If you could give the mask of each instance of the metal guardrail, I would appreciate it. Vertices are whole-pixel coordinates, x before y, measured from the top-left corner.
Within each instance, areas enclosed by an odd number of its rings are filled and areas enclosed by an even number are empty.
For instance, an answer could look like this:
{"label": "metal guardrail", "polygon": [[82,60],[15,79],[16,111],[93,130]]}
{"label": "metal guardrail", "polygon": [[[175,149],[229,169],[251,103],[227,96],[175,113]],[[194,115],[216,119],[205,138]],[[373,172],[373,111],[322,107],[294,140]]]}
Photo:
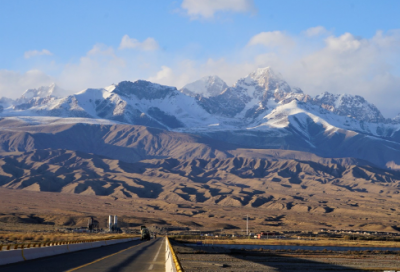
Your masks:
{"label": "metal guardrail", "polygon": [[111,238],[98,239],[88,240],[81,240],[61,241],[54,241],[31,243],[10,244],[0,244],[0,251],[14,250],[18,249],[31,248],[36,248],[52,246],[65,245],[84,243],[88,243],[104,241],[116,240],[128,238],[135,238],[137,237],[133,237],[123,236],[125,237]]}
{"label": "metal guardrail", "polygon": [[169,249],[171,253],[174,264],[177,272],[184,272],[178,259],[170,242],[168,237],[166,237],[167,242],[169,247]]}

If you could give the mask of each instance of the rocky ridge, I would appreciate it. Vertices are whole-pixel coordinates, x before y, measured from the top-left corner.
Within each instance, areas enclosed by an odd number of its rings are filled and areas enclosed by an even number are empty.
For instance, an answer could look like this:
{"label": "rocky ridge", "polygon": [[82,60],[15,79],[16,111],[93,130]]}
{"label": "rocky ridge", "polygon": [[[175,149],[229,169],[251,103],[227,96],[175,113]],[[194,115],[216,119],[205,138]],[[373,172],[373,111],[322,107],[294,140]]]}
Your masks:
{"label": "rocky ridge", "polygon": [[[0,117],[9,120],[29,118],[39,123],[46,123],[49,117],[63,118],[68,123],[88,123],[87,118],[92,119],[91,126],[95,123],[103,124],[105,120],[114,124],[138,125],[182,133],[194,134],[220,141],[231,143],[238,147],[270,149],[286,149],[310,152],[325,157],[353,157],[367,160],[382,167],[387,167],[388,162],[394,170],[400,163],[397,153],[400,149],[400,125],[397,118],[391,120],[385,119],[377,108],[360,96],[325,94],[314,97],[307,95],[300,89],[291,87],[280,74],[268,67],[258,69],[238,81],[231,87],[227,87],[223,81],[216,77],[207,77],[190,86],[192,94],[188,95],[182,90],[171,87],[140,80],[134,82],[124,81],[116,85],[98,89],[87,89],[73,95],[58,97],[55,86],[26,91],[21,98],[14,100],[0,98]],[[195,94],[196,89],[202,92]]]}
{"label": "rocky ridge", "polygon": [[181,90],[179,91],[187,95],[195,97],[195,96],[200,95],[204,97],[211,97],[216,96],[222,93],[228,86],[222,79],[217,76],[208,76],[200,79],[184,86]]}

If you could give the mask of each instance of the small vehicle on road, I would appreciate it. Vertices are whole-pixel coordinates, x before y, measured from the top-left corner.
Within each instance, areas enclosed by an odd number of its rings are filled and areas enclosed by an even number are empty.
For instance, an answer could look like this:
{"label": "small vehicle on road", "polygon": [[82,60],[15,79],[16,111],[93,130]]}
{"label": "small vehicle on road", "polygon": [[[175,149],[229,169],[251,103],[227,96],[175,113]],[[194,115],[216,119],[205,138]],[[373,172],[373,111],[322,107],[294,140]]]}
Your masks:
{"label": "small vehicle on road", "polygon": [[150,240],[150,231],[145,227],[147,226],[141,226],[141,240]]}

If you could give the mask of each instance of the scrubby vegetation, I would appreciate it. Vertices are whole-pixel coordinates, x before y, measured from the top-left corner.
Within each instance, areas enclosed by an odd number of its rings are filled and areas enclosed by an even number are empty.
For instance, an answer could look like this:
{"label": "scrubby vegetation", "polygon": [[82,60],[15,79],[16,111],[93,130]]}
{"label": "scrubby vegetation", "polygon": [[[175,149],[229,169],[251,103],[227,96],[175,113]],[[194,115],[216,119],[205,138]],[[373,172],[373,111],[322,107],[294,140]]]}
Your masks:
{"label": "scrubby vegetation", "polygon": [[128,236],[125,234],[118,234],[96,233],[67,233],[55,232],[47,233],[49,232],[37,233],[34,232],[30,233],[6,232],[0,233],[0,245],[16,244],[31,243],[59,242],[67,241],[86,240],[109,239],[116,239],[126,237]]}

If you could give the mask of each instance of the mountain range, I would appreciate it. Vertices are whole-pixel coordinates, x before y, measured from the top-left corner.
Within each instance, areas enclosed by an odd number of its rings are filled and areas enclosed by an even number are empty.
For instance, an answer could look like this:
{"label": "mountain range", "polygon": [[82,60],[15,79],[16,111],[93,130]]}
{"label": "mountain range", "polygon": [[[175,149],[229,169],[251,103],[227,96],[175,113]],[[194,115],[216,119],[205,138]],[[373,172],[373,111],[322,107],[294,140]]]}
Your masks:
{"label": "mountain range", "polygon": [[35,217],[62,225],[71,225],[79,210],[81,222],[89,214],[106,219],[107,214],[130,213],[138,221],[135,226],[152,222],[163,225],[195,227],[242,228],[243,214],[250,214],[254,224],[262,228],[292,229],[349,228],[372,230],[399,230],[396,219],[400,214],[397,208],[400,202],[400,117],[386,119],[375,106],[360,96],[324,93],[313,97],[287,83],[280,74],[267,67],[255,71],[230,86],[216,76],[204,77],[179,89],[142,80],[133,82],[125,81],[103,88],[92,88],[70,95],[56,85],[26,90],[18,99],[0,98],[0,184],[4,206],[0,218],[0,223]]}
{"label": "mountain range", "polygon": [[[230,144],[237,148],[294,150],[312,153],[322,157],[333,158],[351,157],[364,160],[379,167],[396,169],[400,163],[400,122],[399,118],[386,119],[377,108],[362,97],[357,95],[324,93],[313,97],[304,93],[301,89],[291,87],[280,75],[268,67],[261,68],[238,80],[233,86],[229,87],[223,80],[216,76],[205,77],[187,85],[180,89],[140,80],[134,82],[126,81],[103,88],[95,89],[91,88],[72,95],[62,96],[65,92],[56,85],[26,90],[19,99],[0,98],[0,113],[1,123],[16,123],[19,131],[32,125],[41,126],[37,131],[55,124],[84,124],[92,126],[125,127],[132,125],[158,129],[181,136],[177,138],[193,137],[205,143],[209,147],[211,142]],[[12,145],[3,135],[1,144],[3,150],[14,151],[23,151]],[[1,126],[1,134],[10,133],[10,129]],[[114,155],[114,159],[137,160],[123,156],[119,157]],[[89,149],[85,148],[86,152],[93,153]],[[56,148],[64,148],[62,144]]]}

